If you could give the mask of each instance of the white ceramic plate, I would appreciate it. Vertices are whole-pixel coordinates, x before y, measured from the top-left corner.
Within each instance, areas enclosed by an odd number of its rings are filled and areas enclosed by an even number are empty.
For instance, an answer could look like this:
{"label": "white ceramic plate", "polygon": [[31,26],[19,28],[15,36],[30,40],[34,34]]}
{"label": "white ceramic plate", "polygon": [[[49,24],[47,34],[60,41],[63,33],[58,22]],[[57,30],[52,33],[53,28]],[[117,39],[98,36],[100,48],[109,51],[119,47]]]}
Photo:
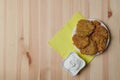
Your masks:
{"label": "white ceramic plate", "polygon": [[[103,51],[103,52],[99,53],[101,52],[97,52],[95,55],[95,56],[100,54],[104,52],[106,50],[109,45],[110,41],[110,33],[108,27],[101,21],[97,19],[93,19],[91,18],[87,20],[92,21],[97,20],[99,23],[100,21],[100,23],[108,32],[108,36],[109,36],[104,50]],[[72,36],[72,38],[74,34],[75,36],[76,32],[76,25],[74,29],[73,28]],[[80,48],[79,50],[76,46],[73,46],[77,49],[76,50],[80,52]]]}

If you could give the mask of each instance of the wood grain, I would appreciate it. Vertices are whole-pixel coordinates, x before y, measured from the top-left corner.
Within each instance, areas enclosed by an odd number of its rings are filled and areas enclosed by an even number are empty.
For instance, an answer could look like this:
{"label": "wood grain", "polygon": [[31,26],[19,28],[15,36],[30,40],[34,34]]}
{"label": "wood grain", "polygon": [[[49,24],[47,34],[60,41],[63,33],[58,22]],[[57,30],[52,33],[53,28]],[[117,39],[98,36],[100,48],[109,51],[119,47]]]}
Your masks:
{"label": "wood grain", "polygon": [[[120,56],[119,52],[120,46],[120,9],[119,10],[120,4],[119,6],[120,2],[119,0],[0,0],[0,38],[1,36],[0,43],[0,80],[119,80],[120,78],[120,69],[119,71],[120,64],[119,59],[120,61]],[[64,70],[61,66],[61,61],[63,60],[58,53],[54,51],[48,44],[48,42],[61,28],[76,12],[80,12],[81,13],[87,18],[97,18],[105,22],[109,27],[111,34],[111,43],[109,47],[105,53],[95,58],[80,74],[74,77],[73,77]]]}

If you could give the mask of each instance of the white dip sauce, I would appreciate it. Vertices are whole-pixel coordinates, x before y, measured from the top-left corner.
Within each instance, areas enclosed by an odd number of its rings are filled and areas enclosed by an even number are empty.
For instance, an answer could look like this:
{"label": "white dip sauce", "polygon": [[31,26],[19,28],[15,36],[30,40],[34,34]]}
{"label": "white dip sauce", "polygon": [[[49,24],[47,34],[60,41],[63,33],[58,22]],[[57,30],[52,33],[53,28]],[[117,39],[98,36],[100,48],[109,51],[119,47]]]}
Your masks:
{"label": "white dip sauce", "polygon": [[69,73],[70,71],[70,74],[74,76],[78,74],[79,71],[85,67],[85,61],[76,54],[77,53],[71,52],[69,56],[64,60],[62,64],[64,68],[68,70]]}

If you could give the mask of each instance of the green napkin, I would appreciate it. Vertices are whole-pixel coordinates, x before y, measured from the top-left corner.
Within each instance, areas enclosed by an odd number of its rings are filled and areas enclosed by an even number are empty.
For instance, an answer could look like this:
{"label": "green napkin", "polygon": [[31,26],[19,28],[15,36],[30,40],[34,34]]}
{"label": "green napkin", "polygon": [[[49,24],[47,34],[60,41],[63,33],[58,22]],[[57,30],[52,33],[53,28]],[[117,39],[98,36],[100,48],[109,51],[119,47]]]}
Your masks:
{"label": "green napkin", "polygon": [[72,40],[72,32],[77,23],[80,19],[85,19],[80,13],[76,13],[62,28],[49,42],[49,45],[53,47],[61,56],[61,57],[66,58],[70,53],[71,52],[75,52],[82,58],[87,62],[85,63],[89,63],[95,56],[84,55],[77,51],[74,46]]}

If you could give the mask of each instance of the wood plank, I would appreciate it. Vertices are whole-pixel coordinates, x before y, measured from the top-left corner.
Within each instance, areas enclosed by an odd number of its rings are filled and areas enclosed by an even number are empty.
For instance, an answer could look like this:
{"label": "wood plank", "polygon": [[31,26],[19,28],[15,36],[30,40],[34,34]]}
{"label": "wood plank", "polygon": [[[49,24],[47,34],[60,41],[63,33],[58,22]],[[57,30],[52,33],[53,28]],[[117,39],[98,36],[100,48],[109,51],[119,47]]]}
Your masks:
{"label": "wood plank", "polygon": [[6,16],[5,12],[6,8],[5,10],[5,4],[4,0],[0,0],[0,38],[1,36],[0,43],[0,80],[4,80],[4,71],[5,73],[4,68],[4,53],[3,55],[4,51],[4,47],[5,49],[4,42],[4,34],[5,20],[5,16]]}
{"label": "wood plank", "polygon": [[5,66],[4,64],[5,70],[5,80],[11,80],[9,79],[14,80],[16,80],[16,72],[17,64],[16,66],[17,60],[17,1],[15,0],[7,0],[5,4],[6,4],[6,24],[5,22],[6,26],[3,28],[5,28],[5,32],[4,36],[5,36],[4,44],[5,48],[4,51],[5,49],[4,55],[5,55],[4,59],[5,63],[4,61]]}
{"label": "wood plank", "polygon": [[111,39],[111,44],[108,51],[109,55],[108,57],[109,59],[108,66],[109,64],[109,80],[111,80],[120,79],[120,75],[119,77],[120,71],[118,70],[120,66],[120,61],[119,63],[120,57],[119,51],[120,47],[120,26],[119,28],[120,22],[119,24],[120,20],[120,11],[118,7],[117,9],[118,5],[119,3],[120,5],[120,1],[116,0],[110,0],[111,2],[110,6],[111,8],[112,13],[112,17],[109,18],[108,23],[110,27],[111,32],[112,36],[111,34],[112,41]]}
{"label": "wood plank", "polygon": [[[0,80],[119,80],[120,78],[119,73],[120,75],[120,69],[119,71],[120,64],[119,59],[120,61],[120,56],[119,52],[120,46],[120,9],[119,10],[120,4],[119,6],[120,2],[119,0],[0,0],[0,38],[1,36],[0,43]],[[99,56],[98,56],[78,75],[74,77],[73,77],[66,71],[62,68],[61,63],[62,59],[59,54],[52,49],[48,44],[48,42],[61,28],[76,12],[80,12],[81,13],[87,18],[97,18],[105,22],[109,27],[111,34],[112,38],[111,43],[107,51],[103,54]]]}
{"label": "wood plank", "polygon": [[17,49],[18,47],[18,51],[17,54],[18,52],[17,59],[17,80],[28,80],[29,66],[29,60],[27,54],[27,53],[29,50],[29,39],[28,41],[29,37],[29,2],[26,0],[22,1],[24,0],[20,0],[19,2],[18,0],[18,31],[17,29],[18,35],[18,45]]}
{"label": "wood plank", "polygon": [[38,75],[39,71],[38,72],[39,68],[39,37],[38,39],[39,33],[39,29],[38,22],[39,24],[38,19],[38,0],[30,0],[29,7],[30,5],[30,13],[29,11],[30,15],[28,16],[30,16],[29,20],[30,20],[29,24],[30,23],[29,27],[30,25],[29,33],[30,31],[29,35],[30,33],[29,39],[30,43],[29,44],[29,49],[30,49],[28,53],[27,54],[29,62],[29,80],[37,80],[38,79]]}

